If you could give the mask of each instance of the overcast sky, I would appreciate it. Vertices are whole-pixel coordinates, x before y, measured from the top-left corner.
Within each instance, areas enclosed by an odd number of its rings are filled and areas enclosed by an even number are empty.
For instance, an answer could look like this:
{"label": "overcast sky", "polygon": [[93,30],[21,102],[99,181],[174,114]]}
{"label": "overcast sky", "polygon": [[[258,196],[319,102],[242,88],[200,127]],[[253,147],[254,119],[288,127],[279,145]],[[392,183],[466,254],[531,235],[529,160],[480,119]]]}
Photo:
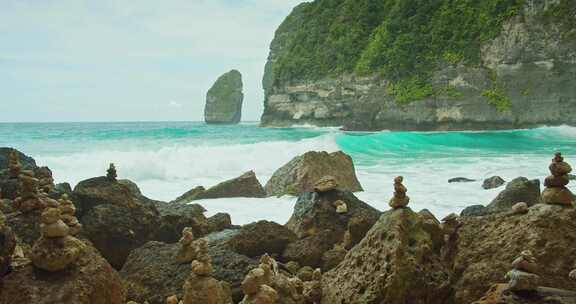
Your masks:
{"label": "overcast sky", "polygon": [[243,73],[245,95],[243,120],[258,120],[263,109],[262,74],[270,43],[279,24],[301,0],[0,0],[0,121],[143,121],[202,120],[206,92],[219,75],[234,68]]}

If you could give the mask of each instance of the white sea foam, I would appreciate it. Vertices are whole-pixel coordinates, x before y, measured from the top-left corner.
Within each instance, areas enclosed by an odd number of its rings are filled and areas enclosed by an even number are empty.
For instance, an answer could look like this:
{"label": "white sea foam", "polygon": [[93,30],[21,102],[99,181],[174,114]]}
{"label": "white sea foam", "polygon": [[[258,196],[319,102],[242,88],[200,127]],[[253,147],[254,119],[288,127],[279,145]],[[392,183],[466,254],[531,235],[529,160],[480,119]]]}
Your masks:
{"label": "white sea foam", "polygon": [[[147,146],[143,147],[120,143],[112,148],[100,147],[70,154],[38,154],[31,152],[40,164],[49,166],[54,172],[56,182],[68,181],[74,184],[86,178],[102,175],[109,162],[116,162],[120,177],[134,180],[146,195],[155,199],[168,201],[197,185],[208,187],[251,170],[255,171],[260,181],[264,184],[274,171],[296,156],[311,150],[322,151],[336,151],[340,149],[336,141],[342,133],[335,131],[317,137],[293,141],[274,140],[249,144],[237,144],[231,143],[227,145],[208,143],[201,145],[188,144],[184,141],[161,147]],[[544,154],[525,153],[515,150],[508,151],[490,150],[485,151],[480,148],[446,147],[455,153],[461,149],[467,149],[464,157],[453,158],[445,157],[434,157],[434,151],[428,151],[430,157],[401,157],[404,145],[420,148],[420,138],[415,138],[416,142],[402,142],[391,134],[391,138],[375,139],[387,145],[380,147],[378,142],[364,153],[356,155],[356,169],[360,181],[366,191],[358,194],[359,198],[381,210],[388,209],[387,203],[392,194],[392,180],[395,176],[402,175],[408,188],[412,208],[416,210],[427,208],[440,218],[451,212],[460,212],[464,207],[474,204],[488,204],[503,188],[483,191],[481,184],[483,179],[497,174],[508,181],[519,176],[542,179],[548,174],[547,168],[550,158]],[[296,198],[285,197],[260,199],[223,199],[198,201],[208,209],[208,215],[220,212],[229,212],[235,224],[243,224],[264,219],[285,223],[291,214]],[[576,137],[576,128],[563,126],[559,127],[537,129],[531,138],[536,142],[554,136],[571,139]],[[448,184],[447,180],[454,177],[476,178],[477,182]],[[350,148],[364,148],[373,141],[366,143],[358,141]],[[381,149],[394,149],[399,145],[392,156]],[[562,145],[570,147],[571,141],[563,141]],[[543,147],[551,152],[557,147]],[[367,156],[371,161],[362,161]]]}

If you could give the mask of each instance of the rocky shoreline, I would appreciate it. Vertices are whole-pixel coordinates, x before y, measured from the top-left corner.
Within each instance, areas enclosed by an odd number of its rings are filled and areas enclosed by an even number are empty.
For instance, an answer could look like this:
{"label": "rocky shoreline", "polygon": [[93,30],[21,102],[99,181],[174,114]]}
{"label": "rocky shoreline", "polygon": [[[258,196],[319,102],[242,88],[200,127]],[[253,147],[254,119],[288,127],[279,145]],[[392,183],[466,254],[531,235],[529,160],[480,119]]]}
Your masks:
{"label": "rocky shoreline", "polygon": [[[541,194],[540,182],[521,178],[513,179],[489,205],[468,207],[460,216],[453,214],[440,220],[427,210],[413,211],[410,207],[409,191],[400,176],[390,183],[390,210],[381,211],[358,199],[352,191],[361,191],[351,160],[343,153],[308,152],[283,166],[264,187],[251,172],[208,189],[198,187],[169,203],[152,200],[143,195],[135,183],[117,178],[122,175],[112,164],[104,176],[83,180],[72,189],[66,184],[55,185],[49,168],[38,166],[34,159],[10,148],[0,148],[0,304],[26,303],[99,304],[284,303],[288,304],[373,303],[479,303],[576,303],[576,246],[576,212],[574,196],[567,187],[572,169],[559,153],[554,157]],[[229,215],[221,213],[210,217],[204,215],[205,209],[193,200],[221,197],[263,197],[272,195],[294,195],[297,202],[287,224],[262,221],[235,227]]]}

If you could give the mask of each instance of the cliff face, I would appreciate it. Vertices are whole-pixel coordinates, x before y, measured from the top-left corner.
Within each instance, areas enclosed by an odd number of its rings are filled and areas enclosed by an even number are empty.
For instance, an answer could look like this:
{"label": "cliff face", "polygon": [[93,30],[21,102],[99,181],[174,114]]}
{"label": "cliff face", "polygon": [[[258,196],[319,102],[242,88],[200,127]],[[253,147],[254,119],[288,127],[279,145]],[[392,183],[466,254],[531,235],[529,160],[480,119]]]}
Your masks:
{"label": "cliff face", "polygon": [[236,124],[240,122],[242,109],[243,97],[243,89],[242,76],[240,72],[236,70],[233,70],[219,77],[207,94],[205,112],[205,122],[211,124]]}
{"label": "cliff face", "polygon": [[[431,7],[419,17],[418,12],[398,7],[402,1],[360,1],[374,12],[373,2],[383,2],[388,15],[369,15],[367,21],[356,17],[355,22],[364,24],[358,30],[348,22],[349,31],[358,35],[349,39],[360,50],[354,51],[342,46],[341,41],[332,42],[323,36],[301,34],[301,28],[308,26],[322,26],[312,19],[330,6],[336,6],[342,11],[348,8],[346,0],[336,1],[318,0],[298,6],[279,28],[272,44],[263,82],[265,90],[265,109],[262,119],[262,126],[285,126],[297,124],[312,124],[322,126],[341,126],[353,130],[449,130],[518,128],[542,125],[576,124],[576,2],[565,0],[486,1],[500,5],[498,9],[474,7],[483,4],[462,4],[463,9],[440,5]],[[392,34],[395,11],[402,11],[401,21],[416,23],[424,16],[433,16],[424,21],[412,42],[402,45],[409,38]],[[320,70],[331,61],[320,56],[312,56],[302,61],[293,61],[294,54],[307,54],[299,47],[322,44],[336,63],[330,70],[314,73],[315,65]],[[494,21],[479,25],[477,32],[465,32],[443,27],[443,22],[455,27],[472,27],[466,19],[460,20],[459,11],[468,12],[471,20],[500,12]],[[334,33],[334,24],[347,19],[335,15],[328,32]],[[379,18],[380,25],[371,28],[365,25]],[[351,35],[335,33],[335,37],[346,37]],[[418,1],[409,0],[407,5],[416,5]],[[339,52],[346,54],[345,58],[339,59]],[[400,30],[411,31],[404,24]],[[441,37],[442,41],[434,42],[435,37]],[[457,17],[448,17],[454,12]]]}

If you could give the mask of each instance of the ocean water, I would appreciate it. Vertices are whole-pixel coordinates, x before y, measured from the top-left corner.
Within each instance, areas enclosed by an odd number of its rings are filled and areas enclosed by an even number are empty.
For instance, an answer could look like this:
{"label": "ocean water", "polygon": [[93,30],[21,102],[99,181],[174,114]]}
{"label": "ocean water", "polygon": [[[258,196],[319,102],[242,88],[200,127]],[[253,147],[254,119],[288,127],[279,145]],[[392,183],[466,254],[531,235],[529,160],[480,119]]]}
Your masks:
{"label": "ocean water", "polygon": [[[118,169],[119,177],[131,179],[139,185],[143,193],[153,199],[169,201],[199,184],[208,187],[253,169],[263,185],[277,169],[296,156],[311,150],[332,152],[342,150],[352,156],[359,179],[366,191],[358,194],[359,198],[381,210],[388,209],[387,203],[393,192],[392,181],[395,176],[403,175],[411,198],[410,206],[416,210],[427,208],[439,217],[458,211],[471,204],[488,204],[502,189],[482,190],[482,179],[495,175],[501,176],[508,181],[519,176],[542,179],[548,174],[547,167],[555,151],[562,151],[569,162],[576,164],[576,128],[564,126],[521,130],[478,132],[343,132],[335,128],[298,127],[294,128],[259,128],[257,123],[245,123],[235,126],[211,126],[196,122],[148,122],[144,123],[42,123],[0,124],[0,146],[14,147],[35,158],[38,164],[49,166],[53,171],[56,182],[70,182],[73,186],[83,179],[103,175],[109,163],[114,162]],[[283,223],[288,220],[296,199],[291,197],[260,199],[237,198],[197,201],[208,210],[207,216],[221,211],[231,213],[234,224],[243,224],[262,219]],[[465,177],[478,180],[470,183],[448,183],[448,178]]]}

